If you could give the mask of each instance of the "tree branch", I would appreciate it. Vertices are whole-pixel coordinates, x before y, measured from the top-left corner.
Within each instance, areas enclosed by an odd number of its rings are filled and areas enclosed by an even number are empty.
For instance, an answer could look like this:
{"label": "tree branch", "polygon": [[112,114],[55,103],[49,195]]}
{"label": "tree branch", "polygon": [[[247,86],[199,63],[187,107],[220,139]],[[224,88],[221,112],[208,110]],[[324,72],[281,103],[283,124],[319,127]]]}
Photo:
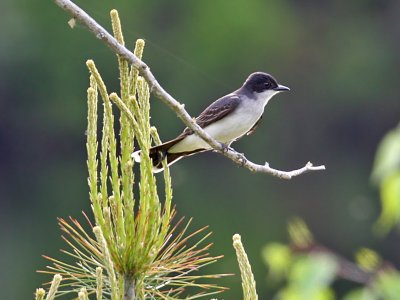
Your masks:
{"label": "tree branch", "polygon": [[135,292],[135,280],[131,277],[127,275],[124,278],[124,300],[134,300],[136,299]]}
{"label": "tree branch", "polygon": [[325,170],[325,165],[315,166],[309,162],[303,167],[299,169],[291,171],[282,171],[271,168],[267,162],[265,165],[259,165],[247,160],[245,156],[237,152],[231,148],[228,148],[214,139],[203,130],[187,112],[184,108],[184,105],[175,100],[170,94],[166,92],[158,82],[146,64],[135,56],[132,52],[122,45],[109,33],[84,11],[74,3],[68,0],[54,0],[57,5],[69,13],[78,21],[88,27],[93,34],[111,48],[113,52],[124,58],[131,63],[134,67],[138,69],[140,75],[145,78],[150,87],[152,93],[167,105],[169,108],[173,110],[183,123],[210,145],[214,150],[229,158],[237,164],[250,170],[250,171],[269,174],[284,179],[289,179],[310,171]]}

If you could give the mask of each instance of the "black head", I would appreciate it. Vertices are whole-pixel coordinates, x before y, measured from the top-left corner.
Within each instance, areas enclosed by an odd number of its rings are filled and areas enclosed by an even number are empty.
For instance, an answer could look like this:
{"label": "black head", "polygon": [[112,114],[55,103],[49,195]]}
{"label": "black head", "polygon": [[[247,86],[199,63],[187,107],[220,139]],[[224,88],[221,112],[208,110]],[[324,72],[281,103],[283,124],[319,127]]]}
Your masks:
{"label": "black head", "polygon": [[274,77],[266,73],[260,72],[255,72],[250,75],[245,82],[243,86],[245,88],[252,93],[256,92],[257,93],[261,93],[266,91],[269,90],[277,91],[278,92],[291,90],[287,87],[279,84],[278,83]]}

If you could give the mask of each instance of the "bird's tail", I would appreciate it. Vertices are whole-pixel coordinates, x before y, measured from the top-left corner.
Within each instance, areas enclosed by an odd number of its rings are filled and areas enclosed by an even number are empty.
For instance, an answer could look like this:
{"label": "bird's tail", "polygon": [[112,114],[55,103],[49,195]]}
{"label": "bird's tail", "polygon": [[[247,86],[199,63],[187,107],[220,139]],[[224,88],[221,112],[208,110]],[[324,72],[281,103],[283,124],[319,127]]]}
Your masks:
{"label": "bird's tail", "polygon": [[[162,162],[165,158],[168,166],[169,166],[176,162],[182,158],[199,152],[205,151],[205,149],[197,149],[193,151],[187,152],[173,153],[169,153],[168,150],[182,139],[176,139],[159,145],[155,146],[150,149],[149,155],[152,161],[153,165],[153,173],[157,173],[163,171],[163,166]],[[141,150],[133,152],[132,157],[135,161],[135,162],[140,163],[141,159]]]}

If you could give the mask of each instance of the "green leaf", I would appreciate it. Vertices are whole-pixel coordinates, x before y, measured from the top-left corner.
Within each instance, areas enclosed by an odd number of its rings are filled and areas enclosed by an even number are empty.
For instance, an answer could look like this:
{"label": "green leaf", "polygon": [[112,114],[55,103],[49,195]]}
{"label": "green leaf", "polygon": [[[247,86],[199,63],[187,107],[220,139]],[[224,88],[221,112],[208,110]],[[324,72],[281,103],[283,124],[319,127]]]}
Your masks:
{"label": "green leaf", "polygon": [[[332,256],[328,254],[319,253],[299,258],[293,265],[289,277],[289,283],[287,288],[284,293],[288,295],[281,299],[320,299],[321,300],[334,299],[333,292],[328,287],[335,278],[338,267],[336,259]],[[293,291],[298,295],[298,298],[291,296]]]}
{"label": "green leaf", "polygon": [[399,299],[400,291],[400,274],[397,272],[386,272],[381,274],[380,275],[374,285],[374,286],[380,297],[380,299],[391,300],[397,300]]}
{"label": "green leaf", "polygon": [[315,289],[312,293],[303,294],[297,289],[293,287],[289,287],[284,289],[279,293],[278,298],[280,300],[310,300],[308,299],[317,300],[334,300],[335,298],[334,294],[332,290],[328,288],[319,289]]}
{"label": "green leaf", "polygon": [[388,232],[394,225],[400,221],[400,170],[395,173],[390,174],[392,175],[386,177],[382,182],[380,189],[380,195],[382,206],[382,211],[375,228],[379,234]]}
{"label": "green leaf", "polygon": [[384,179],[391,174],[396,171],[400,169],[400,127],[392,130],[387,133],[379,145],[377,151],[375,158],[374,164],[371,177],[373,181],[377,184],[381,184]]}
{"label": "green leaf", "polygon": [[263,248],[262,255],[264,262],[269,266],[269,275],[273,281],[279,281],[283,279],[287,274],[289,270],[290,266],[292,262],[291,251],[288,246],[278,243],[270,243]]}
{"label": "green leaf", "polygon": [[378,299],[369,289],[365,288],[359,288],[361,289],[356,289],[348,293],[343,299],[344,300],[376,300]]}
{"label": "green leaf", "polygon": [[378,148],[371,177],[374,183],[379,184],[380,188],[380,195],[382,206],[382,212],[375,226],[375,229],[378,234],[386,234],[400,219],[400,127],[397,128],[387,133],[381,142]]}

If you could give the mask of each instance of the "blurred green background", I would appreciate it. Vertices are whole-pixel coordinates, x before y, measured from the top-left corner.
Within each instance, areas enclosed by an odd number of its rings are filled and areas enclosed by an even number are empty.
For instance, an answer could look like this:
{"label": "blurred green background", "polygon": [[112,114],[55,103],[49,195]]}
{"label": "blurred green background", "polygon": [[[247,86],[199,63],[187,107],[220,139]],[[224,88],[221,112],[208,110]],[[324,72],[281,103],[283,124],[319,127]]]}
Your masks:
{"label": "blurred green background", "polygon": [[[380,210],[378,190],[370,184],[370,173],[377,144],[386,132],[398,125],[400,114],[400,1],[392,0],[321,1],[269,0],[251,0],[153,1],[146,0],[96,1],[75,1],[109,30],[109,9],[118,8],[123,24],[125,39],[132,47],[137,37],[146,39],[144,59],[165,89],[181,102],[194,117],[213,100],[239,87],[250,72],[266,71],[291,88],[291,92],[276,96],[267,107],[262,124],[254,134],[232,145],[254,162],[263,163],[266,159],[274,168],[291,169],[303,166],[307,161],[328,166],[326,171],[312,173],[287,181],[249,172],[216,153],[202,154],[183,160],[172,167],[174,198],[179,216],[194,217],[194,228],[210,225],[215,243],[212,255],[225,254],[225,259],[209,268],[208,272],[237,273],[221,283],[231,288],[222,298],[237,299],[241,298],[240,277],[230,237],[235,233],[241,234],[255,274],[260,299],[272,298],[273,290],[266,281],[267,269],[262,260],[261,249],[268,241],[286,241],[286,223],[291,216],[299,216],[306,220],[318,241],[349,258],[359,246],[367,246],[378,250],[385,259],[399,265],[400,237],[394,232],[383,240],[374,237],[370,229]],[[114,54],[82,26],[71,30],[67,24],[69,16],[51,1],[2,0],[0,14],[0,231],[1,235],[0,266],[1,299],[31,299],[35,288],[49,278],[34,272],[47,264],[41,254],[59,257],[58,249],[64,247],[56,221],[57,217],[75,216],[82,220],[81,211],[90,211],[88,197],[85,144],[87,71],[84,61],[94,59],[111,92],[118,89],[118,71]],[[152,99],[152,119],[164,141],[174,137],[185,127],[157,98]],[[334,287],[339,296],[350,284],[338,282]]]}

